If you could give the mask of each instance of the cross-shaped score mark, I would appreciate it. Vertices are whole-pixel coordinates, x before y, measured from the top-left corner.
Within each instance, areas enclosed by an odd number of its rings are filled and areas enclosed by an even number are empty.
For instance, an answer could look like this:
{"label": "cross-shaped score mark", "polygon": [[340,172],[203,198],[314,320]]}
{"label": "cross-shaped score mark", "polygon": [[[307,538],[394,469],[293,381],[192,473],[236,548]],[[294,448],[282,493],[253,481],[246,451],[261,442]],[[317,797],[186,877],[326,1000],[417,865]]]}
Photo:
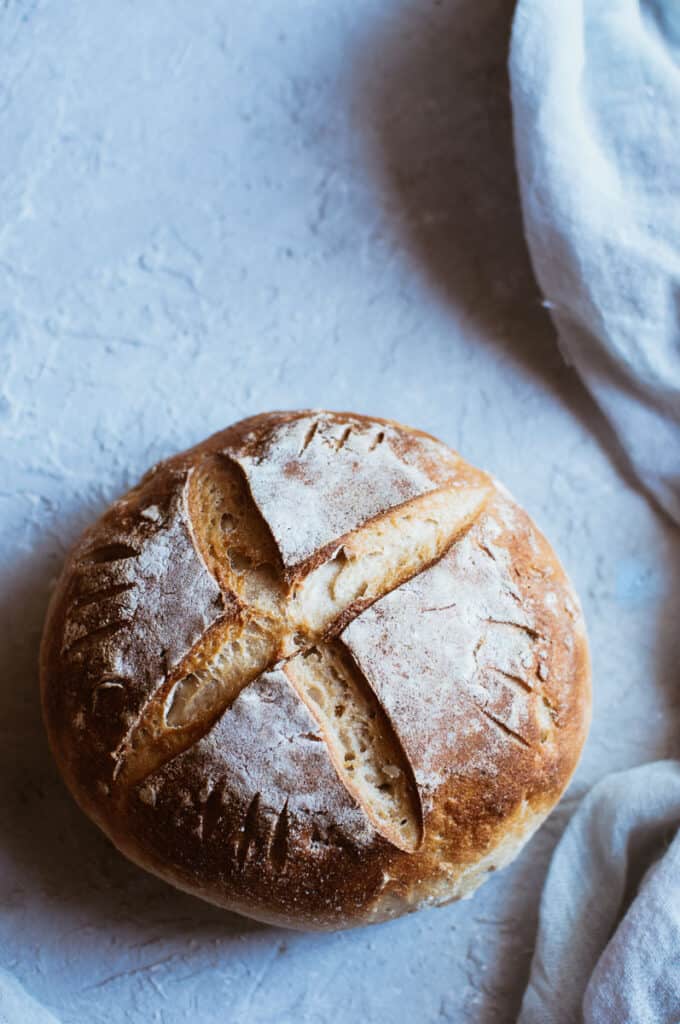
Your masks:
{"label": "cross-shaped score mark", "polygon": [[381,835],[402,849],[413,851],[420,843],[422,828],[419,800],[409,762],[387,715],[341,639],[341,631],[367,607],[435,562],[473,522],[489,493],[483,488],[438,488],[390,510],[344,537],[330,557],[291,583],[285,578],[273,539],[252,499],[240,468],[228,459],[216,456],[204,460],[192,473],[188,503],[195,536],[204,559],[227,597],[227,614],[201,640],[151,700],[119,750],[120,780],[128,784],[140,781],[205,734],[248,684],[279,663],[300,698],[315,718],[337,774]]}

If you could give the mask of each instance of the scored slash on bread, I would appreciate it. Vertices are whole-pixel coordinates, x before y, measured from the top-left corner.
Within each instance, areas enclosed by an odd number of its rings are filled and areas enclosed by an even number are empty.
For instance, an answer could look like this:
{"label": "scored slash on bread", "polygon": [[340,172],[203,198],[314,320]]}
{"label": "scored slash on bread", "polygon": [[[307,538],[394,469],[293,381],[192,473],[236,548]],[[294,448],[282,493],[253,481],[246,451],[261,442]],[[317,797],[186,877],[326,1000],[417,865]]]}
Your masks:
{"label": "scored slash on bread", "polygon": [[102,518],[72,554],[52,603],[42,651],[43,702],[50,740],[66,779],[82,806],[129,856],[182,888],[253,916],[301,927],[337,927],[401,913],[424,901],[441,902],[472,892],[489,868],[510,859],[555,802],[572,772],[588,725],[588,654],[578,603],[548,544],[502,489],[435,439],[395,424],[346,414],[285,412],[245,421],[157,468]]}
{"label": "scored slash on bread", "polygon": [[[345,667],[342,700],[343,714],[328,714],[324,709],[338,687],[336,677],[342,657],[331,657],[327,642],[367,606],[435,561],[470,524],[492,490],[480,473],[474,485],[461,490],[459,480],[405,501],[343,537],[335,553],[319,564],[311,563],[286,583],[276,545],[253,502],[238,464],[222,456],[205,459],[190,476],[188,498],[194,534],[206,564],[230,598],[227,620],[192,651],[188,659],[154,697],[118,753],[124,781],[138,781],[202,735],[234,700],[242,688],[285,658],[285,673],[317,718],[342,781],[364,809],[378,831],[400,848],[412,850],[419,844],[420,814],[416,793],[409,792],[410,769],[401,754],[385,761],[394,775],[384,774],[377,763],[362,771],[362,761],[373,761],[373,746],[399,749],[398,740],[386,738],[392,727],[382,713],[382,730],[355,709],[371,698],[359,682],[347,680],[360,674]],[[356,729],[362,721],[367,738],[360,760],[352,757],[347,722],[354,717]],[[312,700],[304,684],[314,669],[315,692],[324,691],[326,700]],[[314,435],[320,445],[324,435],[318,428]],[[394,469],[389,493],[394,494]],[[354,785],[360,775],[363,785]]]}

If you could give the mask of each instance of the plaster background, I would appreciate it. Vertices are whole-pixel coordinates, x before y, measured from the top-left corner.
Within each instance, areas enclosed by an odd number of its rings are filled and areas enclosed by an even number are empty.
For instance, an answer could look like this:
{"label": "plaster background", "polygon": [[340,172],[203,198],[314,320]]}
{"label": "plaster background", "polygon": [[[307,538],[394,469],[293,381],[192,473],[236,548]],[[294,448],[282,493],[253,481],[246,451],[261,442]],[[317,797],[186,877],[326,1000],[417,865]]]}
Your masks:
{"label": "plaster background", "polygon": [[[677,691],[680,537],[632,487],[588,397],[561,359],[527,259],[514,172],[505,59],[513,4],[507,0],[211,0],[6,0],[0,7],[0,655],[0,964],[64,1024],[199,1021],[203,1024],[452,1021],[498,1024],[513,1021],[528,971],[539,892],[551,850],[580,794],[605,773],[678,752],[679,701]],[[84,526],[153,462],[252,411],[318,405],[394,417],[437,434],[504,481],[549,535],[583,598],[592,644],[595,693],[593,729],[578,774],[563,803],[513,867],[493,877],[473,901],[350,934],[307,936],[254,925],[175,892],[125,862],[71,803],[50,760],[40,722],[35,661],[46,600],[65,551]]]}

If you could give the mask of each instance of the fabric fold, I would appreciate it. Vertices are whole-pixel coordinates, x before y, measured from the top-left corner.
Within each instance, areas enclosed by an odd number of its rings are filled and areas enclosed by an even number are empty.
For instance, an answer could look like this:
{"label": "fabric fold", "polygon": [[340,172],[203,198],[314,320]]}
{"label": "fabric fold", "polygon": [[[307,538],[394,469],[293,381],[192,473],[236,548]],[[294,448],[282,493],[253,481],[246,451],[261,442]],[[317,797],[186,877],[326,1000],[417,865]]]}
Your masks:
{"label": "fabric fold", "polygon": [[680,1016],[680,763],[668,760],[611,775],[594,787],[576,811],[554,853],[541,899],[539,929],[529,982],[518,1024],[570,1024],[584,1019],[585,1024],[677,1024]]}
{"label": "fabric fold", "polygon": [[520,0],[515,14],[510,60],[515,146],[526,235],[536,275],[555,324],[564,358],[576,369],[613,428],[639,479],[673,519],[680,521],[680,151],[680,9],[674,0]]}
{"label": "fabric fold", "polygon": [[[668,0],[519,0],[514,19],[510,61],[515,147],[525,229],[535,273],[554,322],[564,359],[575,368],[615,433],[616,442],[645,489],[678,524],[680,516],[680,4]],[[661,762],[605,778],[581,804],[553,855],[541,902],[538,938],[519,1024],[679,1024],[680,1013],[680,762]]]}

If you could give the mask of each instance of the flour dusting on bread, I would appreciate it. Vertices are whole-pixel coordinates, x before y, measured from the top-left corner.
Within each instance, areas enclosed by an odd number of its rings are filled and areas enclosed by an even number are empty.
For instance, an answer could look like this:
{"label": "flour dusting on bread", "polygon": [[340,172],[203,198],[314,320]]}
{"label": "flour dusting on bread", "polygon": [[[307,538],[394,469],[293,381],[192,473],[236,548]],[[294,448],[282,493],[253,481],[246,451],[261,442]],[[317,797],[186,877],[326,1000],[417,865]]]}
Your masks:
{"label": "flour dusting on bread", "polygon": [[299,927],[329,928],[374,921],[470,894],[490,870],[510,860],[560,796],[576,764],[589,717],[589,667],[584,628],[577,598],[547,542],[503,488],[431,437],[393,423],[347,413],[271,413],[242,422],[155,468],[88,531],[71,555],[52,600],[41,651],[41,687],[50,741],[66,780],[82,806],[129,857],[189,892],[264,920]]}
{"label": "flour dusting on bread", "polygon": [[245,473],[253,498],[272,532],[286,568],[294,568],[382,512],[425,493],[455,478],[459,460],[441,444],[423,435],[404,436],[387,424],[373,424],[359,418],[335,416],[318,412],[275,426],[253,453],[233,455]]}

